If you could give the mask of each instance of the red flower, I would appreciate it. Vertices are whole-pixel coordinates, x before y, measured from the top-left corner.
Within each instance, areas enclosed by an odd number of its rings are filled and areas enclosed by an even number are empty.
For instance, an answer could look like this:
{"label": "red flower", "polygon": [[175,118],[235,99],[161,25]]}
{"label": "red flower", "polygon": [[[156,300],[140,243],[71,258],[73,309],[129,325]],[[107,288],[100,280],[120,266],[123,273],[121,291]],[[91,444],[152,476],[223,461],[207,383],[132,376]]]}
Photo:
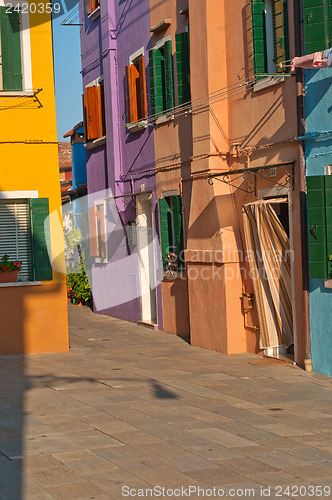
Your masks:
{"label": "red flower", "polygon": [[19,268],[21,267],[21,263],[19,262],[15,262],[14,265]]}
{"label": "red flower", "polygon": [[2,270],[5,271],[7,271],[7,268],[4,266],[2,266]]}

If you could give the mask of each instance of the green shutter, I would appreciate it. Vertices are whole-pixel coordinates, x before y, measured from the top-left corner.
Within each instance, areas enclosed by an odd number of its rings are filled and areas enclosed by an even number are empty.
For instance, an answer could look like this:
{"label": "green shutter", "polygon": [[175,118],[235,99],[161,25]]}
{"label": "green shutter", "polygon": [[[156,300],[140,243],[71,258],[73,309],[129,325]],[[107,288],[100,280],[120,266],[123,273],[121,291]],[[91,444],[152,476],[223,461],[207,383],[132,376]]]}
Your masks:
{"label": "green shutter", "polygon": [[165,78],[166,104],[166,110],[174,108],[174,93],[173,70],[172,44],[171,40],[165,42],[164,47],[164,56]]}
{"label": "green shutter", "polygon": [[[328,174],[325,178],[325,197],[326,219],[326,243],[327,249],[326,251],[328,259],[332,254],[332,176]],[[327,265],[327,276],[330,280],[332,277],[332,262],[328,260]]]}
{"label": "green shutter", "polygon": [[330,41],[329,36],[328,4],[329,0],[303,0],[303,9],[304,31],[305,53],[308,54],[329,48]]}
{"label": "green shutter", "polygon": [[251,0],[251,17],[252,39],[253,65],[255,75],[257,74],[267,73],[266,45],[265,18],[265,4],[264,0]]}
{"label": "green shutter", "polygon": [[182,255],[184,247],[183,242],[183,232],[182,213],[182,209],[181,196],[177,195],[178,196],[172,196],[172,212],[173,216],[174,236],[174,240],[175,253],[177,256],[177,260],[179,269],[183,268],[183,257],[181,260],[180,258]]}
{"label": "green shutter", "polygon": [[331,47],[332,45],[332,0],[329,0],[329,34],[329,47]]}
{"label": "green shutter", "polygon": [[162,67],[163,55],[159,49],[151,49],[149,52],[149,61],[150,83],[151,112],[152,115],[161,114],[164,108],[163,103],[163,84]]}
{"label": "green shutter", "polygon": [[21,53],[20,30],[20,26],[19,13],[12,10],[8,13],[6,13],[6,7],[0,7],[0,20],[1,42],[2,69],[3,89],[6,90],[22,90],[22,72]]}
{"label": "green shutter", "polygon": [[308,234],[309,260],[309,274],[311,278],[327,278],[327,258],[326,231],[325,186],[325,176],[309,176],[307,179],[307,212]]}
{"label": "green shutter", "polygon": [[167,198],[160,198],[158,201],[159,225],[160,239],[160,245],[163,263],[165,268],[167,264],[167,255],[170,251],[170,244],[171,246],[170,237],[170,221],[171,209]]}
{"label": "green shutter", "polygon": [[36,198],[29,200],[30,214],[32,237],[33,266],[36,280],[52,280],[52,269],[47,249],[47,241],[50,242],[50,231],[48,222],[45,226],[45,222],[49,214],[49,202],[48,198]]}
{"label": "green shutter", "polygon": [[190,59],[189,32],[185,32],[183,33],[179,33],[175,35],[176,41],[176,55],[177,71],[178,91],[179,105],[184,104],[191,101],[190,84]]}
{"label": "green shutter", "polygon": [[277,71],[285,71],[281,68],[278,68],[278,64],[288,60],[289,47],[288,46],[288,23],[287,4],[286,0],[274,0],[274,7],[273,11],[274,15],[274,31],[275,53],[275,63],[277,66]]}

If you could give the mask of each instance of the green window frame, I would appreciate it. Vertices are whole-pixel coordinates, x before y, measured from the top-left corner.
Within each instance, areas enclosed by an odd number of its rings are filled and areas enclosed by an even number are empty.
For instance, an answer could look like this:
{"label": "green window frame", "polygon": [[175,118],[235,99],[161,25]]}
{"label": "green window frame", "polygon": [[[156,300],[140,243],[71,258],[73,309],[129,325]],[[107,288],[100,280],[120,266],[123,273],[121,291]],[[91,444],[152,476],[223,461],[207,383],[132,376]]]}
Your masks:
{"label": "green window frame", "polygon": [[176,195],[158,199],[159,230],[160,232],[160,244],[163,266],[164,270],[167,270],[170,262],[168,255],[171,253],[175,253],[175,261],[177,264],[177,270],[181,270],[184,268],[183,255],[184,246],[183,237],[182,204],[181,195]]}
{"label": "green window frame", "polygon": [[303,14],[304,36],[305,53],[308,54],[328,49],[332,44],[332,0],[303,0]]}
{"label": "green window frame", "polygon": [[150,49],[149,54],[150,90],[151,106],[151,115],[159,115],[170,109],[174,108],[174,88],[173,67],[172,44],[171,40],[167,40],[161,47]]}
{"label": "green window frame", "polygon": [[6,7],[0,6],[0,50],[2,63],[0,73],[0,90],[12,91],[23,90],[22,54],[20,24],[20,13],[13,10],[6,12]]}
{"label": "green window frame", "polygon": [[[277,65],[289,58],[288,23],[287,0],[250,0],[251,16],[252,52],[253,62],[253,70],[255,75],[263,75],[271,72],[271,66],[273,69],[272,73],[280,73],[285,71]],[[269,15],[271,16],[272,27],[272,31],[268,27]],[[273,52],[269,49],[273,46]]]}
{"label": "green window frame", "polygon": [[191,101],[190,78],[190,44],[189,31],[181,33],[177,33],[175,36],[176,42],[176,61],[177,73],[178,95],[179,105],[182,105]]}
{"label": "green window frame", "polygon": [[321,175],[317,176],[309,176],[306,178],[307,184],[307,212],[308,234],[309,266],[309,274],[311,278],[328,279],[332,279],[332,263],[329,259],[332,254],[332,176],[328,175]]}

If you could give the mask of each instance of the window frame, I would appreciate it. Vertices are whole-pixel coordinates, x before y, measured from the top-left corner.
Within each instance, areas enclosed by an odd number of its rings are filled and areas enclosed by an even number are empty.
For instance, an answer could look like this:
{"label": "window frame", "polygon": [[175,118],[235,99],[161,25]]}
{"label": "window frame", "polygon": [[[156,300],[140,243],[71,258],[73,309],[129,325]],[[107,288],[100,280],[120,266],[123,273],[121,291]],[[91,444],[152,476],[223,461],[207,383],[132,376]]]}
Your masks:
{"label": "window frame", "polygon": [[[0,96],[12,96],[30,93],[33,95],[32,82],[32,73],[31,50],[30,29],[29,12],[22,12],[20,8],[19,14],[21,27],[20,30],[21,58],[22,82],[22,90],[9,90],[3,89],[2,69],[0,66]],[[26,0],[12,0],[10,3],[13,9],[22,4],[26,4]],[[6,7],[7,4],[6,0],[0,0],[0,7]],[[0,59],[1,57],[1,37],[0,39]]]}
{"label": "window frame", "polygon": [[[93,211],[93,221],[91,218],[92,216],[90,211],[89,221],[90,240],[90,249],[91,256],[97,264],[108,264],[108,256],[107,233],[107,223],[106,219],[107,209],[107,203],[105,199],[101,200],[95,200],[93,206],[88,209]],[[101,205],[103,208],[103,233],[99,233],[98,228],[98,217],[97,210]],[[103,245],[104,244],[105,257],[101,256],[100,240],[104,235],[104,239]],[[96,239],[92,244],[95,245],[95,252],[91,250],[92,248],[91,243],[92,238]],[[91,228],[91,222],[94,225]],[[91,238],[91,231],[93,235]],[[92,253],[96,253],[95,255]]]}
{"label": "window frame", "polygon": [[[88,148],[94,145],[98,146],[102,143],[105,143],[106,137],[106,119],[105,100],[104,77],[102,74],[101,76],[90,82],[84,87],[85,91],[83,95],[84,134],[84,141],[87,148]],[[103,88],[103,92],[100,91],[100,100],[99,98],[98,89],[97,92],[96,101],[95,106],[96,104],[97,119],[98,137],[94,138],[88,138],[89,133],[88,126],[87,114],[89,107],[88,97],[87,97],[87,89],[93,87],[97,87],[95,88],[101,87]],[[99,117],[99,110],[101,114]],[[103,82],[102,85],[99,83]]]}
{"label": "window frame", "polygon": [[[92,21],[96,20],[99,16],[100,18],[100,0],[85,0],[85,11],[88,18]],[[89,13],[88,11],[88,7],[87,9],[88,4],[93,5],[94,2],[96,5],[96,7],[92,10]]]}
{"label": "window frame", "polygon": [[174,72],[173,45],[172,36],[173,35],[169,34],[156,42],[153,47],[149,51],[149,62],[150,84],[150,90],[151,96],[155,86],[150,83],[156,76],[152,77],[151,62],[151,57],[152,51],[157,50],[165,50],[165,45],[167,42],[171,42],[171,55],[172,83],[172,93],[170,97],[173,101],[173,106],[168,106],[167,99],[168,101],[167,78],[167,69],[165,63],[166,59],[163,52],[162,56],[164,63],[164,67],[162,70],[162,95],[161,95],[163,102],[163,109],[154,113],[152,112],[153,117],[156,118],[156,124],[162,123],[169,120],[174,118],[173,111],[175,104],[174,79],[175,70]]}
{"label": "window frame", "polygon": [[[129,57],[129,64],[126,68],[125,80],[126,82],[126,115],[127,121],[126,125],[127,129],[133,132],[146,128],[147,128],[147,119],[148,115],[147,104],[147,91],[146,78],[145,55],[144,47],[142,47],[131,55]],[[133,88],[133,72],[132,67],[134,66],[138,74],[137,80],[139,81],[139,95],[136,89]]]}

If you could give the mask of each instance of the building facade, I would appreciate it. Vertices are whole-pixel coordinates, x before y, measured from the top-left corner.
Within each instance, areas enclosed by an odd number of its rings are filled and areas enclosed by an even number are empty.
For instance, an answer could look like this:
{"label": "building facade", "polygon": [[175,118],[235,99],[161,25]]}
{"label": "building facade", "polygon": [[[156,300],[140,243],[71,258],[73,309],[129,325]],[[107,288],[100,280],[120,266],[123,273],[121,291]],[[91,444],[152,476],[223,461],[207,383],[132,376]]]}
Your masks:
{"label": "building facade", "polygon": [[4,283],[0,285],[0,309],[1,313],[0,354],[9,354],[45,352],[62,352],[68,350],[67,309],[62,226],[58,214],[61,206],[53,70],[53,52],[50,14],[28,14],[13,8],[19,4],[14,1],[10,11],[0,2],[0,27],[2,66],[0,72],[0,100],[1,116],[0,127],[1,171],[0,194],[0,258],[6,253],[10,260],[22,261],[17,283]]}
{"label": "building facade", "polygon": [[[308,325],[305,312],[308,307],[303,246],[302,201],[305,191],[302,151],[298,141],[297,83],[286,64],[295,54],[294,3],[277,0],[236,0],[229,2],[214,0],[146,0],[130,7],[118,0],[86,5],[81,14],[81,30],[89,195],[91,252],[96,254],[93,262],[92,279],[95,301],[111,297],[110,287],[127,290],[134,285],[132,292],[138,297],[114,307],[102,307],[103,312],[134,321],[142,319],[146,296],[150,308],[148,322],[188,339],[194,345],[225,353],[258,352],[278,356],[287,351],[300,366],[309,358]],[[153,247],[154,259],[144,250],[150,240],[140,235],[141,224],[149,225],[152,219],[152,232],[158,234],[159,248]],[[120,266],[115,271],[111,264],[129,256],[135,243],[139,248],[134,268],[128,262],[126,278]],[[106,246],[95,228],[107,210],[105,232],[109,235]],[[116,199],[116,211],[101,205],[99,191],[108,189],[107,200]],[[98,105],[89,104],[99,94],[100,116],[90,123]],[[120,220],[122,227],[117,236],[110,234],[109,222],[116,226]],[[161,268],[160,283],[154,282],[155,270]],[[142,289],[144,271],[149,277]],[[147,202],[152,215],[147,215]],[[129,222],[134,231],[127,231]],[[157,314],[150,314],[155,306]]]}

